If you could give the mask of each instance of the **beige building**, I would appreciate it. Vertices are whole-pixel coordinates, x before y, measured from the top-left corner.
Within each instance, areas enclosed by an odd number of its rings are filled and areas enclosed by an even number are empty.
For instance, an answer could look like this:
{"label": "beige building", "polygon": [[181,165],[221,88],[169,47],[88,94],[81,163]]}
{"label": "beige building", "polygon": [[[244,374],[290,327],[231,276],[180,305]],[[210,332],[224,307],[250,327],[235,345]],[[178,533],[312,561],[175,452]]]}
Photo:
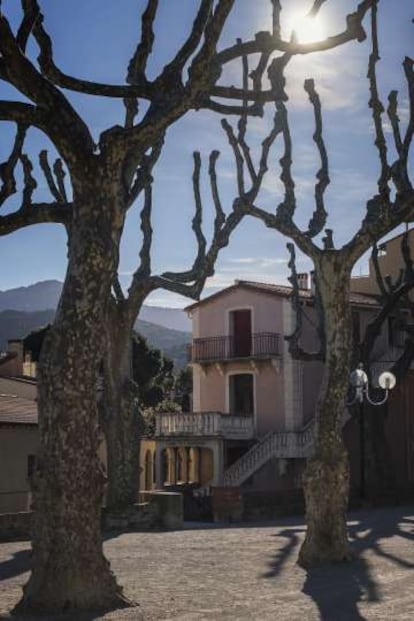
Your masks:
{"label": "beige building", "polygon": [[[384,278],[388,276],[394,280],[398,278],[400,274],[400,270],[404,267],[404,263],[401,248],[401,244],[404,233],[401,233],[378,246],[378,263],[381,273]],[[375,273],[374,264],[370,257],[369,262],[368,274],[359,276],[352,277],[351,282],[351,291],[372,294],[378,294],[380,293]],[[408,231],[408,244],[411,250],[412,258],[414,261],[414,227]]]}
{"label": "beige building", "polygon": [[[220,486],[244,487],[253,490],[286,489],[298,486],[305,459],[312,453],[315,407],[323,371],[322,363],[292,360],[285,337],[294,331],[295,319],[290,287],[237,280],[234,285],[188,307],[193,323],[193,338],[190,355],[193,372],[193,412],[189,414],[162,414],[158,416],[156,431],[157,463],[157,485],[188,483],[206,488]],[[307,276],[302,274],[299,294],[303,315],[302,346],[315,351],[318,345],[313,293],[307,285]],[[377,307],[376,297],[353,292],[350,299],[354,315],[354,329],[361,329]]]}
{"label": "beige building", "polygon": [[[39,445],[37,397],[37,387],[35,377],[36,363],[31,360],[30,352],[24,351],[23,340],[8,341],[8,352],[0,358],[0,513],[11,513],[29,510],[31,504],[30,475],[34,467]],[[150,440],[142,440],[140,446],[140,490],[152,490],[155,486],[155,442]],[[99,446],[99,455],[104,467],[106,464],[106,448],[103,436]]]}
{"label": "beige building", "polygon": [[36,386],[34,382],[17,379],[0,377],[0,513],[27,511],[30,507],[31,498],[29,478],[35,463],[35,458],[38,448],[38,435],[36,393]]}

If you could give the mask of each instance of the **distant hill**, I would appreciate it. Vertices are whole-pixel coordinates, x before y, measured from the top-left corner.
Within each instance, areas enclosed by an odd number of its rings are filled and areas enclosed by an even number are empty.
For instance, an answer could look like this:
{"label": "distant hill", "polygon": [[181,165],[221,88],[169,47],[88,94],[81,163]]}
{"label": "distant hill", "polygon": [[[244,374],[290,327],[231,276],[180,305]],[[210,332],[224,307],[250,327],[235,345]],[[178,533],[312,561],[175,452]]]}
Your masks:
{"label": "distant hill", "polygon": [[[62,283],[56,280],[49,280],[36,283],[32,285],[12,289],[4,291],[0,291],[0,311],[11,310],[30,312],[56,308],[61,294],[62,287]],[[144,305],[138,318],[144,321],[163,326],[175,330],[180,330],[186,332],[191,331],[191,323],[185,312],[181,309],[165,307],[159,307]]]}
{"label": "distant hill", "polygon": [[11,310],[31,312],[36,311],[43,311],[46,309],[56,309],[59,300],[62,288],[62,283],[56,280],[50,280],[39,282],[29,286],[16,288],[4,291],[0,291],[0,311],[7,310]]}
{"label": "distant hill", "polygon": [[31,312],[27,312],[15,310],[5,310],[0,312],[0,351],[5,351],[7,347],[7,341],[13,339],[21,339],[28,335],[31,331],[42,327],[52,322],[55,314],[53,309]]}
{"label": "distant hill", "polygon": [[[173,360],[176,367],[183,367],[186,363],[186,345],[191,341],[191,333],[169,329],[162,326],[138,319],[135,325],[135,329],[141,334],[146,337],[151,344],[162,351],[167,356]],[[32,331],[42,327],[53,321],[55,311],[53,309],[30,312],[11,310],[0,311],[0,351],[7,349],[7,340],[12,339],[19,339],[25,337]]]}
{"label": "distant hill", "polygon": [[163,351],[164,355],[173,360],[176,367],[181,368],[187,364],[187,346],[191,341],[191,333],[171,329],[145,321],[138,319],[135,324],[135,329],[142,335],[155,347]]}
{"label": "distant hill", "polygon": [[144,304],[139,315],[139,319],[151,323],[160,325],[173,330],[177,330],[187,332],[191,332],[191,321],[185,312],[181,309],[166,307],[160,307],[145,305]]}

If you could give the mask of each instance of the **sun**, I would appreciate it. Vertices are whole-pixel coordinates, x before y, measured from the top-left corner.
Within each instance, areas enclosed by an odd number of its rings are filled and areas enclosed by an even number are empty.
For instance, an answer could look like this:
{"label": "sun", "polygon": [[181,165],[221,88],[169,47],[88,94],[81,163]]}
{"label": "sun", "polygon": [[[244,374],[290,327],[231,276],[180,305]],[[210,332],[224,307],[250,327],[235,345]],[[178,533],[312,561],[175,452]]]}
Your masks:
{"label": "sun", "polygon": [[326,38],[325,26],[322,20],[319,16],[315,17],[311,17],[298,13],[293,13],[287,18],[285,30],[289,39],[292,31],[295,31],[297,39],[299,43],[310,43],[323,40]]}

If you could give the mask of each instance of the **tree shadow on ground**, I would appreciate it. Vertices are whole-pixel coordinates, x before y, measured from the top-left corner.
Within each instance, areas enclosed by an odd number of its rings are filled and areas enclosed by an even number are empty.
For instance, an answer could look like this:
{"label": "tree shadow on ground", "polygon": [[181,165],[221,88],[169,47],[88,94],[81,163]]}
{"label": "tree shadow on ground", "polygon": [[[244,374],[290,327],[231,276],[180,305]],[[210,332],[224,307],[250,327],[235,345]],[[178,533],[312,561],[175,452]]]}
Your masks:
{"label": "tree shadow on ground", "polygon": [[128,608],[100,609],[100,610],[84,612],[80,611],[46,614],[23,614],[13,611],[4,615],[0,614],[0,621],[28,621],[31,619],[35,619],[35,621],[94,621],[98,619],[102,619],[107,613],[123,610],[130,610],[133,616],[127,617],[137,621],[143,621],[144,617],[139,605]]}
{"label": "tree shadow on ground", "polygon": [[26,572],[30,570],[31,549],[17,550],[11,557],[4,561],[0,562],[0,582],[14,577]]}
{"label": "tree shadow on ground", "polygon": [[[412,516],[412,509],[394,508],[395,509],[355,513],[349,515],[348,530],[354,560],[348,563],[332,564],[318,567],[307,570],[302,592],[313,600],[317,606],[322,621],[365,621],[358,608],[358,603],[362,601],[379,602],[382,598],[381,590],[373,575],[369,560],[363,554],[368,550],[372,553],[406,569],[414,569],[413,563],[385,549],[384,545],[392,538],[398,537],[414,542],[414,520]],[[280,547],[269,563],[269,569],[261,576],[265,578],[274,578],[279,575],[288,560],[292,560],[292,556],[298,554],[300,543],[305,533],[305,527],[288,527],[275,533],[275,537],[285,539],[285,543]]]}

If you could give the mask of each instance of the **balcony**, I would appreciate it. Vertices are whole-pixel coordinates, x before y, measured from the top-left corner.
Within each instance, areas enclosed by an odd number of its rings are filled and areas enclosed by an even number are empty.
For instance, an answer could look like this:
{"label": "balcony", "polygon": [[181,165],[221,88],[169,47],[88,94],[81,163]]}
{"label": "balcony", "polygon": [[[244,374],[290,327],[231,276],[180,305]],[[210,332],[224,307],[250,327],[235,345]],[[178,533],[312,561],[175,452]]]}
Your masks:
{"label": "balcony", "polygon": [[260,333],[252,334],[250,338],[245,338],[241,339],[234,336],[223,336],[204,338],[198,338],[193,340],[192,344],[188,346],[188,361],[196,363],[202,363],[215,362],[238,359],[268,359],[280,356],[280,335],[276,333],[264,332]]}
{"label": "balcony", "polygon": [[239,415],[223,414],[219,412],[203,412],[201,413],[185,413],[181,414],[167,413],[158,414],[156,418],[156,437],[160,439],[165,437],[169,438],[177,436],[196,437],[209,436],[221,437],[227,439],[250,439],[254,438],[254,420],[252,416],[244,415]]}

